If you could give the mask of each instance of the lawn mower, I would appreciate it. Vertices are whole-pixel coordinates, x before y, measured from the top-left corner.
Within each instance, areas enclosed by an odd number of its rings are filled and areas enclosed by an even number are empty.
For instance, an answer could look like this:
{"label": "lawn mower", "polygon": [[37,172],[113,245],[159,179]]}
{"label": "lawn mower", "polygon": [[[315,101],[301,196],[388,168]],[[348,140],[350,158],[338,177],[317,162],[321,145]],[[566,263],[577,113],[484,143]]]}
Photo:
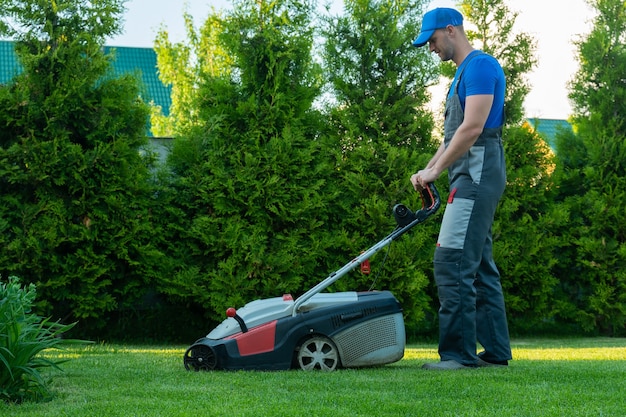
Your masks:
{"label": "lawn mower", "polygon": [[369,258],[436,212],[440,206],[439,194],[433,183],[421,192],[422,208],[414,212],[402,204],[396,204],[392,210],[397,225],[393,232],[306,292],[295,299],[290,295],[252,301],[238,310],[229,307],[226,312],[227,318],[207,335],[191,345],[184,354],[184,365],[187,370],[280,370],[293,369],[333,371],[338,368],[351,368],[384,365],[398,361],[404,356],[405,332],[402,308],[390,291],[377,291],[322,293],[322,291],[359,265],[367,265]]}

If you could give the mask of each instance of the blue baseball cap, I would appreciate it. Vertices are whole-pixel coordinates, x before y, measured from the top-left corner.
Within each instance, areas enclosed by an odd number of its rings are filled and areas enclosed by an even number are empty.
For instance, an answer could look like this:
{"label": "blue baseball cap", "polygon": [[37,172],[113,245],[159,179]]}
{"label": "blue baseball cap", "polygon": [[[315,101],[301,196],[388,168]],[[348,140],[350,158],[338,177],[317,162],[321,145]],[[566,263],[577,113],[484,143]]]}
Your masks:
{"label": "blue baseball cap", "polygon": [[418,37],[414,40],[413,45],[416,47],[421,47],[427,43],[437,29],[445,28],[449,25],[458,26],[463,23],[463,15],[458,11],[451,8],[436,8],[425,13],[422,23],[421,31]]}

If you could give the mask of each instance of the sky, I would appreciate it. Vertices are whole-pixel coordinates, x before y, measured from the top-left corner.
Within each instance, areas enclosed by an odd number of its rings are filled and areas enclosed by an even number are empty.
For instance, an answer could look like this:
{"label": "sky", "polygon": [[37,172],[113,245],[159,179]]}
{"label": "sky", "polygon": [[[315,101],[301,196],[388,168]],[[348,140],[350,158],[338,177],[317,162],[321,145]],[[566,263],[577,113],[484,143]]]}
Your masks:
{"label": "sky", "polygon": [[[538,66],[527,76],[532,89],[526,99],[524,105],[526,116],[550,119],[567,119],[571,114],[571,106],[567,96],[567,83],[571,80],[578,68],[576,48],[573,42],[590,32],[592,12],[585,0],[504,0],[511,10],[519,13],[514,30],[530,34],[537,42],[537,50]],[[230,7],[231,3],[227,0],[186,0],[182,2],[167,0],[127,0],[122,34],[108,40],[107,44],[111,46],[152,47],[157,33],[161,27],[166,29],[172,42],[178,42],[187,38],[182,17],[185,9],[193,16],[196,26],[200,26],[212,9],[218,10]],[[455,7],[456,0],[432,0],[426,8],[443,7]],[[433,96],[432,110],[436,110],[443,97],[443,88],[431,88]]]}

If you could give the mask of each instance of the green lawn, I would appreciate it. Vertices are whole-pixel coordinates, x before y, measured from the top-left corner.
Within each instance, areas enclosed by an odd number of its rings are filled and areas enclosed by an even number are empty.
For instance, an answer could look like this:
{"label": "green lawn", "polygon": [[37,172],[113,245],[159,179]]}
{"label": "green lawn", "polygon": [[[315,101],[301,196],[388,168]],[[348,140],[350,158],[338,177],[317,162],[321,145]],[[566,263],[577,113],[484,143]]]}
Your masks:
{"label": "green lawn", "polygon": [[401,362],[374,369],[342,370],[330,373],[296,371],[272,372],[188,372],[183,368],[182,357],[186,346],[145,346],[93,345],[61,352],[47,352],[49,356],[71,359],[60,367],[65,371],[45,370],[56,398],[49,402],[14,405],[0,404],[0,416],[102,417],[159,416],[307,416],[538,416],[626,416],[626,339],[516,340],[513,345],[514,360],[509,367],[445,372],[424,371],[420,367],[426,361],[437,360],[436,345],[410,345]]}

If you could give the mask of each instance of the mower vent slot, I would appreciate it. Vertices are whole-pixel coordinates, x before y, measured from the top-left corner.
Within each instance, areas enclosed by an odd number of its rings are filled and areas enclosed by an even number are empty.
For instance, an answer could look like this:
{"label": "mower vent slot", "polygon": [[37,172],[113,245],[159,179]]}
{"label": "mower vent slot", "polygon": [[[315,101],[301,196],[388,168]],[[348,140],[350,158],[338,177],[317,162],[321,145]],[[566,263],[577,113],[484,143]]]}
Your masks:
{"label": "mower vent slot", "polygon": [[337,344],[341,346],[343,351],[342,360],[346,366],[373,352],[397,346],[398,342],[397,322],[394,316],[390,315],[374,319],[352,328],[338,336],[336,340]]}
{"label": "mower vent slot", "polygon": [[340,314],[332,317],[332,324],[334,329],[344,326],[346,322],[350,321],[356,318],[364,318],[371,315],[376,314],[379,310],[375,307],[366,308],[361,310],[357,310]]}

